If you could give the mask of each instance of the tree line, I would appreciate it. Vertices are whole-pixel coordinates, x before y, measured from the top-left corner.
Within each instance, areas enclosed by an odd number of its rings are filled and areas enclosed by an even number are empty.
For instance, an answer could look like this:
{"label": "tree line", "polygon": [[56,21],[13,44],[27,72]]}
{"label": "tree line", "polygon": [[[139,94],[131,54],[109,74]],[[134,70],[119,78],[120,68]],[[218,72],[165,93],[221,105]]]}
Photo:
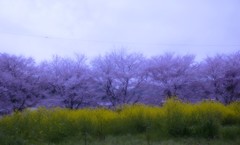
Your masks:
{"label": "tree line", "polygon": [[20,111],[28,107],[36,107],[41,106],[52,107],[56,106],[74,109],[85,107],[91,107],[99,106],[112,107],[125,104],[130,104],[141,103],[158,105],[164,102],[166,99],[174,96],[183,101],[195,102],[203,100],[215,100],[227,104],[240,99],[240,51],[232,54],[217,55],[213,57],[208,57],[200,62],[196,62],[194,55],[184,55],[182,56],[169,53],[149,58],[146,58],[143,54],[137,53],[129,53],[123,50],[117,50],[105,54],[89,60],[83,55],[77,55],[73,58],[66,58],[58,56],[54,56],[51,60],[39,63],[35,63],[34,59],[4,53],[0,53],[0,110],[16,111]]}

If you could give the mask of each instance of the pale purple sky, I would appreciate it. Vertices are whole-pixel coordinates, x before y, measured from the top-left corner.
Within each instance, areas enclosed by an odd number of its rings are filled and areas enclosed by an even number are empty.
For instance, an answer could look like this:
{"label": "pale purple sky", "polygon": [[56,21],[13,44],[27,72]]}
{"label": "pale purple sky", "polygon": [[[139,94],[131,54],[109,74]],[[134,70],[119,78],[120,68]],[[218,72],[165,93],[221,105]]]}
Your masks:
{"label": "pale purple sky", "polygon": [[38,61],[51,58],[52,55],[57,54],[61,56],[72,56],[76,53],[84,54],[90,58],[106,52],[124,47],[132,52],[140,52],[147,56],[162,54],[166,52],[173,52],[177,54],[193,54],[197,55],[197,59],[199,59],[219,53],[231,53],[240,50],[240,0],[0,0],[0,53],[4,52],[18,55],[31,56]]}

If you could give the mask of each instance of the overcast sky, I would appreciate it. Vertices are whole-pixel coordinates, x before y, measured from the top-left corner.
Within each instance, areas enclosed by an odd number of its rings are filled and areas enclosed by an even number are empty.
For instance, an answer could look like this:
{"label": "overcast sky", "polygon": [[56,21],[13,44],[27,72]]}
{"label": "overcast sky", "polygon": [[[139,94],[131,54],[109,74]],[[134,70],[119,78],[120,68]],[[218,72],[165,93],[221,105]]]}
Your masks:
{"label": "overcast sky", "polygon": [[197,55],[197,60],[218,53],[231,53],[240,50],[240,0],[0,0],[0,52],[34,57],[38,61],[51,58],[52,55],[57,54],[63,56],[72,56],[76,53],[84,54],[89,57],[96,56],[115,49],[124,48],[128,49],[132,52],[140,52],[147,56],[157,55],[166,52],[173,52],[177,54],[193,54]]}

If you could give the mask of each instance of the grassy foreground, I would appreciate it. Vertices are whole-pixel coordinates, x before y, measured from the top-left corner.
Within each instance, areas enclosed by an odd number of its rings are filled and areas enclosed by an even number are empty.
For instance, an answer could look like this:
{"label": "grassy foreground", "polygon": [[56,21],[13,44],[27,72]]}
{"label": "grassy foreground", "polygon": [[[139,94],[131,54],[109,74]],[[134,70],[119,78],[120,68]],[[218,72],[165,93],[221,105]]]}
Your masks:
{"label": "grassy foreground", "polygon": [[110,144],[119,145],[129,145],[133,144],[154,145],[169,144],[173,145],[198,144],[216,144],[220,145],[231,144],[240,144],[240,102],[236,102],[226,106],[220,103],[214,102],[204,102],[197,104],[192,104],[184,103],[173,99],[168,101],[163,107],[159,107],[140,105],[126,106],[120,107],[115,110],[110,110],[102,108],[94,109],[88,109],[72,110],[57,108],[48,110],[44,108],[40,108],[35,111],[26,110],[22,112],[15,113],[11,115],[3,117],[0,121],[0,145],[41,145],[66,145],[89,144],[93,145],[102,144],[106,145]]}
{"label": "grassy foreground", "polygon": [[[228,140],[230,139],[210,139],[212,140],[207,139],[187,138],[174,138],[170,139],[154,140],[155,139],[148,141],[145,136],[145,135],[126,135],[122,136],[107,136],[105,140],[98,140],[89,138],[89,140],[87,140],[86,145],[239,145],[240,143],[240,139]],[[41,143],[38,145],[85,145],[85,144],[84,140],[79,140],[79,137],[75,136],[76,137],[70,138],[68,139],[58,143]]]}

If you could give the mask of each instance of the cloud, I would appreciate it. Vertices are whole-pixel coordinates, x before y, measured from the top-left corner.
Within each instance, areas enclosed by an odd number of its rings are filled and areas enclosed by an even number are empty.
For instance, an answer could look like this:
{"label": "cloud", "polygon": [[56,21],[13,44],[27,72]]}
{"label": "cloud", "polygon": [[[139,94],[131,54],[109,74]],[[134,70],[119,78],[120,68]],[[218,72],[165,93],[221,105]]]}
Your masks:
{"label": "cloud", "polygon": [[240,29],[240,11],[238,7],[240,4],[240,0],[198,0],[194,1],[190,0],[170,0],[166,1],[162,0],[103,0],[99,1],[93,0],[32,0],[0,0],[0,52],[18,53],[31,55],[40,60],[49,57],[54,54],[66,55],[70,55],[76,52],[84,53],[89,56],[93,56],[110,50],[110,49],[124,46],[134,51],[140,51],[149,56],[166,51],[176,51],[176,53],[184,53],[182,52],[204,55],[211,53],[236,51],[239,47]]}

